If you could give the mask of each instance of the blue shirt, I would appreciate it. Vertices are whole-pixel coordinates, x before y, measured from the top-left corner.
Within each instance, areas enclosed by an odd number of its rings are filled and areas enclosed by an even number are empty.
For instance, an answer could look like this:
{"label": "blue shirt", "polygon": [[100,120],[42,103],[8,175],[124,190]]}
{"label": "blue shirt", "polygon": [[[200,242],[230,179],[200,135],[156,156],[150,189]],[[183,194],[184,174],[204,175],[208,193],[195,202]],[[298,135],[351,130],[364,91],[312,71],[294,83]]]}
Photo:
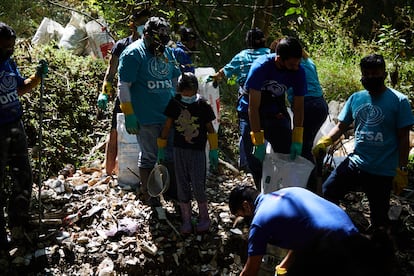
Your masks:
{"label": "blue shirt", "polygon": [[164,124],[166,117],[163,113],[169,101],[175,94],[175,87],[172,79],[178,78],[181,73],[173,56],[170,48],[166,48],[162,57],[156,57],[146,49],[144,40],[140,39],[131,44],[122,52],[118,69],[119,80],[123,82],[131,83],[130,91],[131,95],[131,101],[134,112],[140,124],[144,125],[157,124]]}
{"label": "blue shirt", "polygon": [[4,63],[0,64],[0,125],[16,121],[20,119],[23,113],[23,109],[18,96],[17,88],[24,84],[24,79],[21,75],[14,61],[8,58]]}
{"label": "blue shirt", "polygon": [[409,101],[405,95],[391,88],[387,88],[382,94],[372,97],[366,89],[355,93],[350,96],[341,112],[338,116],[338,120],[348,124],[354,122],[355,134],[355,148],[353,153],[349,157],[359,168],[369,173],[377,175],[391,176],[395,176],[395,170],[399,164],[399,156],[397,132],[399,128],[403,128],[414,124],[414,120]]}
{"label": "blue shirt", "polygon": [[[261,113],[268,113],[270,114],[283,112],[282,108],[285,108],[284,102],[285,94],[290,87],[293,89],[293,96],[303,96],[307,93],[307,88],[304,68],[300,65],[298,70],[294,71],[282,69],[278,69],[275,64],[275,53],[259,56],[253,63],[251,67],[245,83],[245,90],[248,91],[251,89],[261,91],[261,104],[260,109]],[[247,110],[248,104],[248,98],[247,101],[244,108]]]}
{"label": "blue shirt", "polygon": [[191,55],[188,50],[187,47],[180,42],[176,42],[176,47],[172,49],[174,56],[181,66],[181,68],[180,68],[182,72],[188,72],[195,73],[195,69],[192,62]]}
{"label": "blue shirt", "polygon": [[347,237],[351,236],[359,232],[348,216],[340,207],[333,203],[320,197],[306,189],[298,187],[289,187],[267,194],[260,194],[255,201],[255,212],[250,229],[248,241],[248,256],[266,255],[266,244],[268,243],[286,249],[299,250],[309,248],[317,242],[323,239],[328,239],[334,241],[340,241]]}

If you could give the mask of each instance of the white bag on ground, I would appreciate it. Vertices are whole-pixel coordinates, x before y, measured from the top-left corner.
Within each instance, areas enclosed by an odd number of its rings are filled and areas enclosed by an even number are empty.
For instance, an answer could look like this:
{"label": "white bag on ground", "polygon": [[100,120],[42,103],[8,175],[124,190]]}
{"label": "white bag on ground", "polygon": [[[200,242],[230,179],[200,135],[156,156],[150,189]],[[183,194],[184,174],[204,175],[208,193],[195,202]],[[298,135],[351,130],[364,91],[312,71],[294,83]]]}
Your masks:
{"label": "white bag on ground", "polygon": [[60,41],[61,38],[64,32],[64,27],[59,23],[46,17],[44,17],[36,32],[31,41],[32,45],[43,45],[47,44],[51,41],[55,40],[56,41]]}
{"label": "white bag on ground", "polygon": [[138,161],[138,157],[141,151],[141,150],[137,141],[136,135],[131,135],[126,131],[124,115],[123,113],[118,113],[117,116],[118,152],[117,154],[119,171],[118,176],[118,184],[121,186],[125,186],[127,185],[133,187],[137,186],[140,180],[137,176],[139,176]]}
{"label": "white bag on ground", "polygon": [[103,59],[107,57],[111,50],[115,42],[113,38],[109,34],[107,25],[102,19],[96,19],[98,20],[93,20],[86,23],[85,27],[88,37],[88,43],[92,51],[94,56]]}
{"label": "white bag on ground", "polygon": [[64,31],[59,43],[59,47],[72,51],[75,55],[80,55],[83,53],[87,43],[87,35],[85,30],[85,26],[84,17],[80,14],[72,11],[72,16],[69,22],[64,29]]}
{"label": "white bag on ground", "polygon": [[210,67],[199,67],[195,69],[195,76],[197,77],[199,85],[199,91],[200,95],[207,99],[215,114],[216,118],[213,122],[213,126],[217,132],[219,127],[220,111],[220,96],[218,87],[214,88],[212,82],[206,82],[205,80],[211,75],[215,74],[214,68]]}
{"label": "white bag on ground", "polygon": [[[211,75],[215,74],[214,68],[210,67],[199,67],[195,69],[195,76],[197,77],[199,86],[199,92],[201,96],[206,99],[212,108],[216,117],[216,118],[212,123],[214,128],[216,132],[218,132],[220,115],[220,96],[218,87],[214,88],[212,82],[206,82],[205,80]],[[209,145],[207,142],[206,149],[206,153],[207,161],[206,159],[207,171],[209,168],[209,157],[208,159],[209,151]]]}
{"label": "white bag on ground", "polygon": [[290,160],[290,154],[285,154],[273,152],[266,154],[263,163],[262,179],[261,184],[261,189],[263,193],[269,193],[278,190],[282,188],[295,186],[300,187],[306,187],[309,176],[314,167],[314,164],[302,156],[298,156],[295,160]]}

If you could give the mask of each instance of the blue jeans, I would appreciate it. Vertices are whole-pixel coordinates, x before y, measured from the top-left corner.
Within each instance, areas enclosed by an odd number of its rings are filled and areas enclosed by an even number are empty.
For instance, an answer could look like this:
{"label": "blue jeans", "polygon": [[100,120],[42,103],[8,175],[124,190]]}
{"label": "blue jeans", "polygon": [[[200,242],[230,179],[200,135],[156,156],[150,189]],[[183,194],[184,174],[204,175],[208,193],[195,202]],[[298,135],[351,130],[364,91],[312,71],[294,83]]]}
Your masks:
{"label": "blue jeans", "polygon": [[[138,143],[141,149],[138,159],[138,167],[146,169],[152,169],[155,165],[157,161],[158,149],[157,143],[157,139],[160,135],[163,125],[161,124],[153,124],[151,125],[141,125],[140,128],[139,133],[137,136]],[[165,152],[165,162],[173,162],[172,144],[173,146],[173,131],[170,131],[170,134],[168,138],[167,145]]]}
{"label": "blue jeans", "polygon": [[337,204],[350,191],[358,190],[356,188],[362,188],[368,199],[371,213],[370,215],[372,227],[387,226],[389,221],[388,216],[389,205],[393,176],[388,176],[376,175],[365,172],[361,170],[347,157],[330,175],[323,184],[322,190],[323,194],[323,197]]}
{"label": "blue jeans", "polygon": [[256,187],[260,188],[260,182],[262,171],[262,165],[260,161],[253,155],[253,146],[250,134],[251,130],[249,120],[247,114],[243,114],[242,116],[239,116],[240,141],[240,160],[245,159],[247,163],[247,165],[253,176]]}

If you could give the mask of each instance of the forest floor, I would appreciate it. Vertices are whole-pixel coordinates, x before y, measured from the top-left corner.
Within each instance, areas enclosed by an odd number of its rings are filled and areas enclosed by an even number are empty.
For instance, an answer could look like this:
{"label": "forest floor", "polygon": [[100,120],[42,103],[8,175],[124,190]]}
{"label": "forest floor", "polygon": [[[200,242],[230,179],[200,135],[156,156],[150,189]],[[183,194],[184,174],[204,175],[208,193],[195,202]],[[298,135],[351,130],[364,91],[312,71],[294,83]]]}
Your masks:
{"label": "forest floor", "polygon": [[[209,174],[206,189],[209,201],[209,211],[212,222],[209,232],[201,235],[195,233],[184,237],[178,233],[180,222],[179,212],[173,201],[162,199],[161,209],[144,205],[128,187],[120,187],[115,179],[104,175],[100,166],[93,168],[79,168],[74,175],[59,182],[57,178],[49,179],[42,188],[42,221],[34,205],[31,233],[26,233],[27,242],[24,246],[11,251],[12,258],[9,264],[3,270],[6,275],[202,275],[239,275],[247,256],[247,247],[248,225],[242,221],[237,223],[229,211],[227,202],[229,193],[234,186],[243,182],[252,183],[251,177],[243,173],[237,174],[222,165],[219,174]],[[414,276],[414,202],[402,197],[393,197],[390,215],[393,219],[393,234],[395,243],[396,267],[394,276]],[[369,224],[369,212],[366,198],[360,193],[353,193],[348,195],[342,206],[348,213],[360,229],[365,229]],[[197,219],[197,206],[193,201],[193,219]],[[33,195],[39,192],[34,189]]]}

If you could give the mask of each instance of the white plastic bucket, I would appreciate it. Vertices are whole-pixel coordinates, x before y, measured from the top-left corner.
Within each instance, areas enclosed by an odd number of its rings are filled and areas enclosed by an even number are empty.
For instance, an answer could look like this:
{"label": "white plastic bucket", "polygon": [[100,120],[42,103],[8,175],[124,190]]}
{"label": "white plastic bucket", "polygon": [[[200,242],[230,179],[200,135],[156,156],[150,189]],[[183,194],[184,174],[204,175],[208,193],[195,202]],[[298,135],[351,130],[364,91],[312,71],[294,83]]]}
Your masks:
{"label": "white plastic bucket", "polygon": [[137,176],[139,176],[138,161],[138,157],[141,151],[140,147],[137,141],[136,135],[129,134],[126,130],[124,117],[124,113],[117,113],[117,129],[118,151],[117,155],[119,171],[118,176],[118,184],[122,186],[124,185],[133,186],[137,185],[140,180]]}

